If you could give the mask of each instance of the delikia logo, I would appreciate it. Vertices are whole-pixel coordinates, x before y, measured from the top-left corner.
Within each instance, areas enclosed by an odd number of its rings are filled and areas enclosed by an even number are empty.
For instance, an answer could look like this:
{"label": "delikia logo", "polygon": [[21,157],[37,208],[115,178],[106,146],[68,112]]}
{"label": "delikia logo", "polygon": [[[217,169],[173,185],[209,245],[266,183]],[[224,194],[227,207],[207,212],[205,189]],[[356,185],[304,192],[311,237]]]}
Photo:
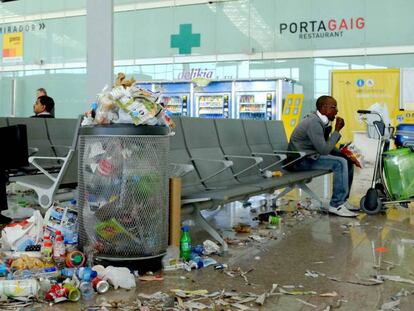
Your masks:
{"label": "delikia logo", "polygon": [[212,79],[213,73],[213,71],[212,70],[197,68],[192,68],[190,72],[190,70],[185,70],[179,73],[177,77],[177,81],[178,80],[190,81],[197,78],[201,78]]}
{"label": "delikia logo", "polygon": [[359,87],[363,87],[364,85],[364,80],[362,79],[358,79],[356,82],[357,86]]}

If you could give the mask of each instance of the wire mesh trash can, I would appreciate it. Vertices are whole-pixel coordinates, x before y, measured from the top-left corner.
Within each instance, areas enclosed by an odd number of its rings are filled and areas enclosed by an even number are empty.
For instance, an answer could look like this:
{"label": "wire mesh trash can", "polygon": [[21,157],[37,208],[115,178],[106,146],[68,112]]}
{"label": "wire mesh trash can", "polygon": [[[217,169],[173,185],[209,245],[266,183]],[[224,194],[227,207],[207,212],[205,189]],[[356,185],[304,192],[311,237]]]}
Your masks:
{"label": "wire mesh trash can", "polygon": [[168,245],[168,212],[168,179],[169,129],[165,127],[149,126],[137,126],[126,124],[115,124],[117,125],[87,127],[81,128],[79,143],[79,167],[78,176],[79,198],[79,241],[82,248],[93,247],[97,259],[112,260],[136,260],[162,256]]}

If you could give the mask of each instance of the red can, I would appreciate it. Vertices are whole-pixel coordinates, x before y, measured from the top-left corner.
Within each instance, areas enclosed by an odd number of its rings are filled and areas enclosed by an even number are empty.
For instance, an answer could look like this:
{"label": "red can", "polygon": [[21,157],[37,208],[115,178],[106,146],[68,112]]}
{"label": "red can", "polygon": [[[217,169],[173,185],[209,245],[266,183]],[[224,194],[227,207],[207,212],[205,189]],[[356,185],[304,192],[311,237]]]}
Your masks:
{"label": "red can", "polygon": [[105,280],[99,277],[95,277],[92,281],[93,288],[95,289],[97,293],[101,294],[106,293],[109,289],[109,283]]}
{"label": "red can", "polygon": [[68,291],[66,288],[62,288],[60,285],[56,284],[51,286],[50,290],[46,293],[45,298],[45,299],[49,301],[53,301],[58,302],[55,300],[58,300],[60,298],[66,297],[68,293]]}

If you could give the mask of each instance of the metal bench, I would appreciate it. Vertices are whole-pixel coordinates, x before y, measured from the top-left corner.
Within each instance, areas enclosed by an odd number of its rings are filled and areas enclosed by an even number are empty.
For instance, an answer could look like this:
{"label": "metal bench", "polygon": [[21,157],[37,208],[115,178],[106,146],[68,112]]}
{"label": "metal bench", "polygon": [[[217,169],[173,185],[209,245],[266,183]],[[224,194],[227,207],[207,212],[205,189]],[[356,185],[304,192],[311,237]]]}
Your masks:
{"label": "metal bench", "polygon": [[29,156],[30,170],[26,169],[11,177],[10,181],[15,182],[20,185],[35,191],[38,197],[39,205],[44,208],[50,207],[56,198],[59,188],[70,185],[72,187],[77,185],[77,154],[76,149],[81,118],[75,119],[52,119],[30,118],[8,118],[8,124],[26,124],[28,135],[28,145],[39,150],[33,156]]}
{"label": "metal bench", "polygon": [[[292,152],[287,151],[287,141],[285,132],[281,121],[269,121],[226,119],[211,119],[182,117],[174,119],[177,125],[176,135],[171,138],[171,162],[193,165],[194,169],[189,176],[183,176],[183,211],[191,207],[191,213],[196,214],[196,222],[222,244],[223,250],[227,251],[227,245],[217,231],[209,225],[200,212],[204,209],[213,209],[234,201],[242,201],[252,196],[280,189],[285,189],[277,196],[280,197],[286,194],[296,187],[300,188],[314,198],[320,201],[319,197],[305,185],[314,178],[330,172],[326,170],[317,170],[302,172],[291,172],[284,169],[285,165],[293,161],[286,156]],[[264,178],[263,171],[270,170],[281,170],[283,176],[271,178]],[[307,154],[303,153],[293,152],[296,156],[293,162]]]}

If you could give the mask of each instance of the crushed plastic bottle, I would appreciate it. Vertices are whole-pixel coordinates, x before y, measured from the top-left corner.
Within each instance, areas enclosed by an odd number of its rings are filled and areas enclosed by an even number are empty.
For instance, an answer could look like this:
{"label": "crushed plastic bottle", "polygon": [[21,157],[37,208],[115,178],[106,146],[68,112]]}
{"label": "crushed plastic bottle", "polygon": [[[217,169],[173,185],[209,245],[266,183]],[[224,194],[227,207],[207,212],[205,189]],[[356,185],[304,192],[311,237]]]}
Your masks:
{"label": "crushed plastic bottle", "polygon": [[204,262],[203,258],[196,253],[191,253],[190,257],[190,261],[192,261],[196,263],[196,268],[199,269],[203,268],[204,266]]}
{"label": "crushed plastic bottle", "polygon": [[179,248],[173,245],[169,245],[166,252],[162,259],[162,264],[163,268],[171,266],[176,264],[179,262],[180,252]]}
{"label": "crushed plastic bottle", "polygon": [[85,281],[90,281],[96,277],[97,277],[97,272],[88,267],[81,267],[76,270],[76,274],[79,279]]}
{"label": "crushed plastic bottle", "polygon": [[35,279],[44,278],[44,279],[57,278],[61,275],[59,271],[56,267],[50,267],[41,269],[23,270],[18,270],[13,273],[13,279],[15,280],[19,280],[35,278]]}
{"label": "crushed plastic bottle", "polygon": [[79,289],[84,300],[91,300],[94,294],[94,290],[93,286],[91,282],[87,280],[85,280],[80,284]]}
{"label": "crushed plastic bottle", "polygon": [[2,262],[1,264],[0,262],[0,277],[3,277],[7,275],[8,271],[7,266],[6,264]]}
{"label": "crushed plastic bottle", "polygon": [[76,273],[76,269],[74,268],[63,268],[60,272],[62,277],[65,278],[72,278],[75,273]]}
{"label": "crushed plastic bottle", "polygon": [[191,252],[194,253],[199,254],[197,255],[202,255],[204,251],[204,246],[202,245],[198,245],[191,247]]}
{"label": "crushed plastic bottle", "polygon": [[29,297],[36,296],[39,291],[39,286],[38,282],[34,279],[27,279],[23,280],[0,280],[0,295],[10,297]]}

